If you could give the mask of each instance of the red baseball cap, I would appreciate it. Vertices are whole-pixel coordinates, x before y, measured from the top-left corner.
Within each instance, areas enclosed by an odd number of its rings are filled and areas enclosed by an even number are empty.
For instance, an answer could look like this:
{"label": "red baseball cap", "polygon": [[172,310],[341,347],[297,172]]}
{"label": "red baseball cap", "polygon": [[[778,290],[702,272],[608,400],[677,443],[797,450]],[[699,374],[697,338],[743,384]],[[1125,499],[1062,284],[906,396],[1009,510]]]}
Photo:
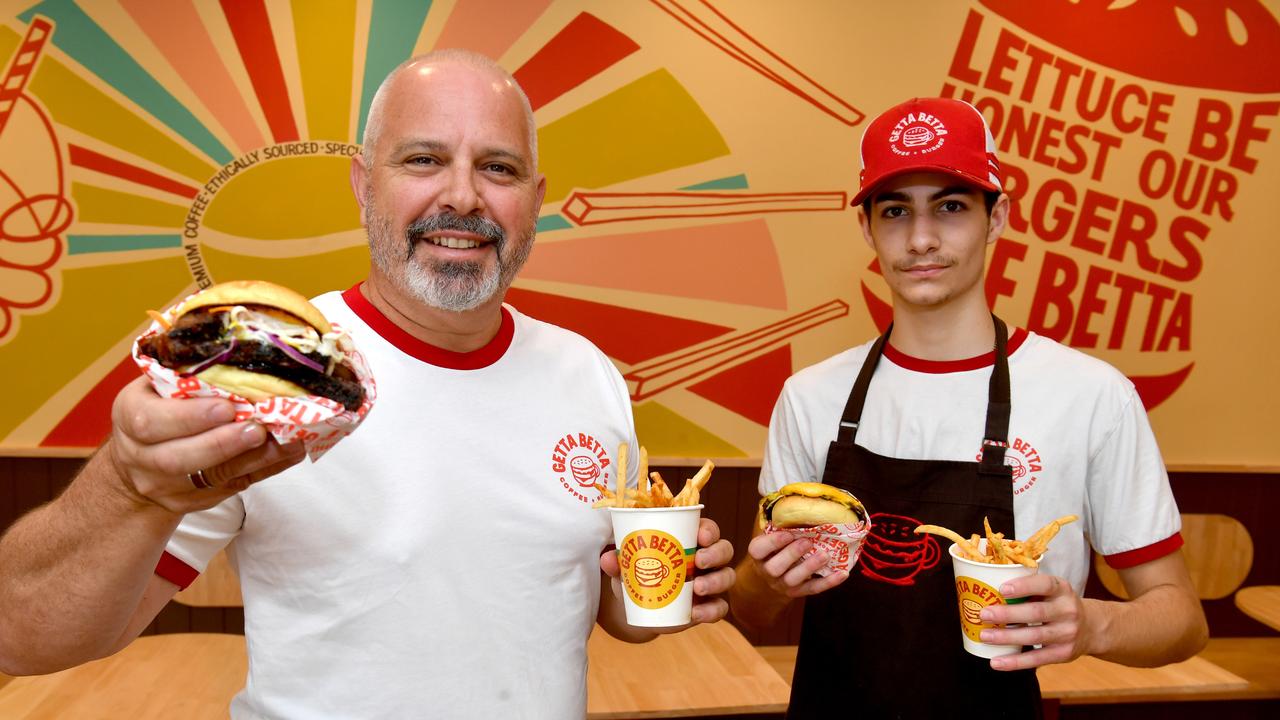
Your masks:
{"label": "red baseball cap", "polygon": [[1001,176],[994,140],[984,117],[974,106],[959,100],[943,98],[913,98],[882,113],[867,126],[860,143],[860,189],[851,202],[853,206],[859,205],[884,181],[903,174],[924,171],[950,174],[987,191],[1002,192]]}

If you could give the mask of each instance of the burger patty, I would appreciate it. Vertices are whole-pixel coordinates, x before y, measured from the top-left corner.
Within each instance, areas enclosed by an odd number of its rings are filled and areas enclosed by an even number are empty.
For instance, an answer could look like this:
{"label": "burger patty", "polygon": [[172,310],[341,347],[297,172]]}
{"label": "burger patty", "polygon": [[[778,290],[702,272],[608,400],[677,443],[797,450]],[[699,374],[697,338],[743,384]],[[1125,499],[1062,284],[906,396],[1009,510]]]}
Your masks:
{"label": "burger patty", "polygon": [[[348,410],[357,410],[364,400],[364,391],[349,368],[341,364],[336,366],[332,375],[327,375],[299,363],[274,344],[258,341],[241,341],[219,364],[237,367],[246,371],[271,375],[296,384],[311,394],[328,398],[343,405]],[[220,316],[206,310],[196,310],[182,316],[167,333],[158,333],[139,341],[139,351],[154,358],[163,366],[177,370],[199,364],[226,351],[231,344],[223,335],[223,323]],[[314,352],[305,355],[322,366],[328,362],[325,356]]]}

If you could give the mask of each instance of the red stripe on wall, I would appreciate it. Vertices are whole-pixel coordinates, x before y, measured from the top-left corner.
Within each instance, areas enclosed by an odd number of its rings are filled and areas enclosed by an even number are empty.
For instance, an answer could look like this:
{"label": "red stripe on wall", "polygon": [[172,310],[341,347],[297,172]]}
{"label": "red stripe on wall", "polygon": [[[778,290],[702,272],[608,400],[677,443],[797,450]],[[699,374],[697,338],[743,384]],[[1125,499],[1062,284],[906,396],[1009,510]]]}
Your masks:
{"label": "red stripe on wall", "polygon": [[198,193],[197,189],[155,173],[76,145],[69,145],[70,162],[74,165],[174,194],[192,200]]}
{"label": "red stripe on wall", "polygon": [[526,93],[533,109],[537,109],[587,80],[640,48],[635,42],[611,26],[588,13],[580,13],[515,72],[514,76]]}
{"label": "red stripe on wall", "polygon": [[139,376],[140,372],[131,357],[126,357],[97,383],[47,435],[40,443],[40,447],[95,447],[103,442],[110,432],[111,424],[110,418],[112,404],[116,395],[126,384]]}
{"label": "red stripe on wall", "polygon": [[589,339],[606,354],[629,364],[633,364],[683,349],[730,332],[732,328],[645,311],[513,287],[508,290],[506,301],[527,315],[574,331]]}
{"label": "red stripe on wall", "polygon": [[269,125],[275,142],[298,141],[299,135],[289,101],[288,92],[266,9],[263,0],[220,0],[220,5],[228,22],[241,57],[247,70],[257,98]]}

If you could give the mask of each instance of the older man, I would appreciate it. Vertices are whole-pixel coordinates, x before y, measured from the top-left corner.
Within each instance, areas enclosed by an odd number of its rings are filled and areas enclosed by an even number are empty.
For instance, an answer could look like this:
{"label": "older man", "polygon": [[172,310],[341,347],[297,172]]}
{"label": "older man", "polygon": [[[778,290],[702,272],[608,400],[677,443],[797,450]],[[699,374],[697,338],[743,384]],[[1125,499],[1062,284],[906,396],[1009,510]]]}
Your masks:
{"label": "older man", "polygon": [[[315,464],[300,464],[301,449],[276,445],[256,423],[233,423],[231,406],[220,400],[161,400],[140,378],[116,399],[112,437],[59,499],[21,520],[0,543],[0,671],[45,673],[114,652],[128,644],[221,548],[229,546],[243,585],[251,670],[247,685],[231,705],[235,717],[582,717],[585,713],[586,640],[595,622],[624,640],[643,641],[654,635],[626,625],[610,576],[616,574],[608,521],[556,472],[552,456],[581,455],[607,469],[620,442],[636,443],[628,393],[612,363],[587,340],[503,306],[503,297],[530,251],[546,181],[537,172],[534,123],[528,101],[511,76],[481,56],[444,50],[404,63],[385,80],[371,107],[363,154],[352,162],[351,179],[368,233],[373,263],[365,283],[315,299],[327,316],[350,330],[377,378],[379,399],[361,428]],[[718,621],[728,609],[718,595],[732,584],[731,549],[712,522],[702,520],[697,563],[695,622]],[[188,478],[199,469],[214,487],[198,490]]]}

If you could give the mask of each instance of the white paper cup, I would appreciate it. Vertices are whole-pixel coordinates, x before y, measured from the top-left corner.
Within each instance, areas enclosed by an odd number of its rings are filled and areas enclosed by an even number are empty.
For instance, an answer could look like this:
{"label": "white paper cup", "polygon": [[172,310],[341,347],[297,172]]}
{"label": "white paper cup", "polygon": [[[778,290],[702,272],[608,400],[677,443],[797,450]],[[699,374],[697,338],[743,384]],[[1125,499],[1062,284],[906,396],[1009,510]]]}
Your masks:
{"label": "white paper cup", "polygon": [[626,620],[631,626],[648,627],[667,627],[684,625],[690,623],[693,597],[692,578],[694,571],[693,555],[697,549],[697,533],[702,505],[660,508],[609,508],[621,572]]}
{"label": "white paper cup", "polygon": [[[986,658],[992,658],[1022,652],[1022,645],[1002,645],[985,643],[980,640],[981,630],[989,628],[1019,627],[1019,625],[999,625],[983,622],[979,615],[984,607],[996,604],[1016,604],[1024,602],[1025,598],[1006,599],[999,593],[999,587],[1010,579],[1036,574],[1039,570],[1018,564],[1007,565],[983,563],[966,559],[959,555],[957,546],[953,543],[948,550],[952,559],[964,649],[974,655]],[[979,540],[979,549],[985,552],[986,538]]]}

